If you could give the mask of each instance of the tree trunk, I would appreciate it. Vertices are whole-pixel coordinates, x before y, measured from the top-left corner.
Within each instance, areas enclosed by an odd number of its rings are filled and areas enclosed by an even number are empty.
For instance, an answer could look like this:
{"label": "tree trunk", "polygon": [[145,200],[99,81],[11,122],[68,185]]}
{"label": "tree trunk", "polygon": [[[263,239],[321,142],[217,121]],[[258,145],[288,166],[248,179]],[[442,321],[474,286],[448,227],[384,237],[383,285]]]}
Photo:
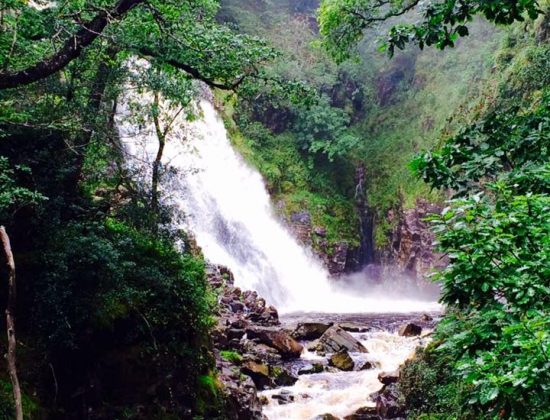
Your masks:
{"label": "tree trunk", "polygon": [[166,140],[166,132],[161,129],[159,117],[160,109],[159,92],[155,93],[154,105],[156,109],[153,110],[153,117],[155,128],[159,143],[157,154],[153,163],[152,174],[152,183],[151,206],[153,213],[158,216],[159,206],[159,191],[158,191],[160,179],[161,162]]}
{"label": "tree trunk", "polygon": [[2,245],[8,268],[8,301],[6,311],[6,318],[8,345],[7,362],[8,360],[8,371],[12,383],[16,414],[16,420],[23,420],[23,413],[21,392],[16,367],[16,347],[15,324],[14,316],[15,312],[16,298],[15,265],[10,243],[9,237],[4,227],[0,225],[0,238]]}

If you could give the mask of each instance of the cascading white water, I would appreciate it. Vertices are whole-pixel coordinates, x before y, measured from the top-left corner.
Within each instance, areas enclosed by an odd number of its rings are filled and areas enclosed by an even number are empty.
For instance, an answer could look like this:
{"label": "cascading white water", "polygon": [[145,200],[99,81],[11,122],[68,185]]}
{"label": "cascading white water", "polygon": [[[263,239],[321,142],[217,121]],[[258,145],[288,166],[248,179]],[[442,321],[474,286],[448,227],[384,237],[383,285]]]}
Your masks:
{"label": "cascading white water", "polygon": [[[437,304],[377,296],[369,296],[368,292],[348,294],[335,288],[322,265],[297,242],[273,213],[272,206],[261,175],[247,164],[232,147],[223,123],[212,104],[203,98],[196,107],[201,117],[190,122],[183,112],[177,115],[168,133],[162,160],[165,173],[161,187],[164,200],[185,216],[185,226],[193,232],[207,259],[214,263],[225,265],[234,272],[236,285],[242,288],[255,290],[269,302],[283,312],[300,311],[334,312],[401,312],[424,311],[437,308]],[[152,163],[158,148],[158,141],[152,121],[141,121],[138,125],[132,115],[138,108],[146,109],[152,105],[152,95],[129,90],[124,94],[118,109],[116,119],[129,167],[139,168],[143,183],[149,184]],[[167,114],[176,115],[167,102],[162,101],[161,109]]]}

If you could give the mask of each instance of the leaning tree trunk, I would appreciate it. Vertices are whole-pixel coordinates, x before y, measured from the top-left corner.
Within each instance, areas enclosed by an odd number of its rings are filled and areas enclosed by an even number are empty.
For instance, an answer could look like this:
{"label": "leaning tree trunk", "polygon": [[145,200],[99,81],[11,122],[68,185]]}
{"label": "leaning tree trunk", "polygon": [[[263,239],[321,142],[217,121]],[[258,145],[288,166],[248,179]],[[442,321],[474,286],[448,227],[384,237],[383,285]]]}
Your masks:
{"label": "leaning tree trunk", "polygon": [[154,101],[153,119],[157,136],[158,137],[159,145],[152,169],[152,183],[151,206],[154,215],[158,217],[159,207],[159,185],[161,173],[161,165],[163,153],[166,141],[166,130],[162,130],[161,128],[159,116],[160,110],[160,101],[158,92],[155,92]]}
{"label": "leaning tree trunk", "polygon": [[16,367],[16,347],[15,324],[14,316],[15,312],[16,298],[15,265],[10,243],[9,237],[4,227],[0,225],[0,239],[2,243],[8,269],[8,301],[6,311],[6,318],[8,345],[7,362],[8,360],[8,371],[12,383],[16,414],[16,420],[23,420],[23,413],[21,392]]}

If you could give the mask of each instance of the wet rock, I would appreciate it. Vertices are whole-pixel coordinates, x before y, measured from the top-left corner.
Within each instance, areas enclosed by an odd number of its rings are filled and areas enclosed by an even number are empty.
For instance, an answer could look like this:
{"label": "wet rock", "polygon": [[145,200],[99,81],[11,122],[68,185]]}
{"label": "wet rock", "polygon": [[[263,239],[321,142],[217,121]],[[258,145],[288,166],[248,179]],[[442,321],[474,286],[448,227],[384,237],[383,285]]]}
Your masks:
{"label": "wet rock", "polygon": [[397,371],[385,372],[381,372],[378,376],[378,380],[385,385],[388,385],[393,384],[397,382],[399,378],[399,370],[395,370]]}
{"label": "wet rock", "polygon": [[349,244],[346,242],[339,242],[334,248],[332,256],[328,262],[328,269],[330,273],[334,275],[341,274],[345,272],[346,264],[348,258]]}
{"label": "wet rock", "polygon": [[329,413],[325,413],[325,414],[318,415],[311,419],[312,420],[340,420],[340,418],[333,415]]}
{"label": "wet rock", "polygon": [[297,381],[298,377],[289,372],[288,369],[280,367],[273,367],[269,370],[274,383],[278,386],[290,386],[294,385]]}
{"label": "wet rock", "polygon": [[339,326],[344,330],[348,332],[357,333],[364,333],[370,331],[371,329],[370,327],[357,325],[357,324],[348,323],[339,324]]}
{"label": "wet rock", "polygon": [[[251,378],[247,376],[241,378],[240,375],[232,376],[221,374],[219,378],[222,384],[222,390],[226,404],[226,414],[228,418],[240,420],[263,420],[262,409],[262,405],[257,395],[257,390]],[[227,371],[227,369],[222,369],[222,371]]]}
{"label": "wet rock", "polygon": [[319,344],[318,340],[315,340],[307,344],[306,345],[306,349],[311,352],[317,351],[318,344]]}
{"label": "wet rock", "polygon": [[352,352],[358,352],[367,353],[368,351],[361,343],[350,334],[338,326],[333,326],[327,330],[319,340],[317,347],[317,351],[336,353],[345,350]]}
{"label": "wet rock", "polygon": [[367,361],[360,366],[358,370],[362,371],[365,370],[370,370],[376,368],[375,364],[373,362]]}
{"label": "wet rock", "polygon": [[404,409],[399,405],[398,400],[398,393],[396,384],[392,384],[384,387],[384,388],[376,399],[376,407],[377,413],[381,418],[386,419],[393,419],[397,418],[402,417],[404,413]]}
{"label": "wet rock", "polygon": [[433,321],[433,317],[428,314],[424,314],[421,316],[421,320],[425,322],[429,322]]}
{"label": "wet rock", "polygon": [[259,397],[261,405],[268,405],[269,403],[269,401],[267,397],[268,396],[262,395]]}
{"label": "wet rock", "polygon": [[348,416],[344,417],[344,420],[380,420],[382,419],[378,416],[376,407],[362,407],[357,410],[352,414]]}
{"label": "wet rock", "polygon": [[240,329],[229,328],[226,333],[228,340],[235,340],[233,339],[239,340],[244,336],[245,332],[244,330]]}
{"label": "wet rock", "polygon": [[271,365],[280,363],[282,358],[280,354],[274,349],[264,344],[254,342],[250,340],[243,340],[242,345],[242,351],[247,354],[255,360],[259,360],[263,362]]}
{"label": "wet rock", "polygon": [[284,358],[298,358],[303,350],[303,346],[285,332],[277,329],[266,327],[256,327],[252,328],[248,328],[246,331],[248,338],[256,340],[263,344],[264,344],[277,350],[280,355]]}
{"label": "wet rock", "polygon": [[241,368],[241,372],[251,378],[258,389],[262,390],[272,386],[273,383],[270,377],[269,366],[261,363],[257,363],[252,361],[248,361],[243,364]]}
{"label": "wet rock", "polygon": [[273,399],[277,400],[280,405],[282,405],[290,403],[294,401],[294,396],[291,392],[286,390],[282,390],[279,394],[272,395],[272,399]]}
{"label": "wet rock", "polygon": [[329,362],[332,366],[344,371],[349,371],[353,370],[355,364],[354,364],[353,360],[349,355],[347,351],[344,350],[334,354],[330,357]]}
{"label": "wet rock", "polygon": [[399,329],[398,334],[401,336],[408,337],[417,336],[421,335],[422,331],[422,327],[412,323],[407,323],[409,324],[402,325]]}
{"label": "wet rock", "polygon": [[442,208],[419,198],[412,209],[399,209],[396,215],[392,209],[387,215],[387,219],[398,221],[390,236],[390,245],[386,251],[383,259],[386,266],[395,266],[402,272],[406,272],[414,278],[420,278],[426,275],[434,268],[442,268],[447,265],[448,259],[434,250],[434,234],[426,220],[427,216],[440,213]]}
{"label": "wet rock", "polygon": [[244,312],[245,306],[242,302],[237,301],[233,301],[229,303],[229,307],[230,306],[232,312],[235,313]]}
{"label": "wet rock", "polygon": [[298,370],[298,375],[311,374],[319,373],[323,371],[324,370],[324,366],[322,364],[318,363],[312,363],[314,364],[310,364],[303,367]]}
{"label": "wet rock", "polygon": [[295,330],[291,333],[292,337],[298,340],[314,340],[319,338],[334,324],[332,323],[308,322],[298,324]]}

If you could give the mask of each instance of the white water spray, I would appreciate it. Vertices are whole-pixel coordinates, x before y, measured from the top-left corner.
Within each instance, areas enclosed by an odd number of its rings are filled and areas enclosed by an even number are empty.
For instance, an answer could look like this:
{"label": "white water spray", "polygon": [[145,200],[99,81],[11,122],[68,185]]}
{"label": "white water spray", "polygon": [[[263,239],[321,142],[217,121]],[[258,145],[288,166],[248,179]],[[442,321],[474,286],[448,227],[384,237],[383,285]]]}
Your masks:
{"label": "white water spray", "polygon": [[[227,266],[234,273],[236,285],[242,288],[255,290],[269,302],[283,312],[301,311],[363,313],[428,311],[437,308],[437,304],[377,296],[369,296],[367,292],[348,294],[335,288],[322,264],[301,246],[274,215],[269,195],[260,174],[246,163],[231,146],[225,127],[212,104],[202,99],[197,106],[201,117],[190,123],[182,112],[175,119],[168,134],[162,160],[165,175],[161,186],[164,200],[185,216],[185,227],[193,232],[208,261]],[[135,123],[131,116],[137,102],[143,110],[150,107],[153,100],[150,94],[133,92],[129,89],[118,108],[116,119],[129,167],[139,168],[145,186],[149,184],[152,163],[158,148],[158,140],[152,122]],[[163,109],[168,112],[168,104],[163,101]]]}

